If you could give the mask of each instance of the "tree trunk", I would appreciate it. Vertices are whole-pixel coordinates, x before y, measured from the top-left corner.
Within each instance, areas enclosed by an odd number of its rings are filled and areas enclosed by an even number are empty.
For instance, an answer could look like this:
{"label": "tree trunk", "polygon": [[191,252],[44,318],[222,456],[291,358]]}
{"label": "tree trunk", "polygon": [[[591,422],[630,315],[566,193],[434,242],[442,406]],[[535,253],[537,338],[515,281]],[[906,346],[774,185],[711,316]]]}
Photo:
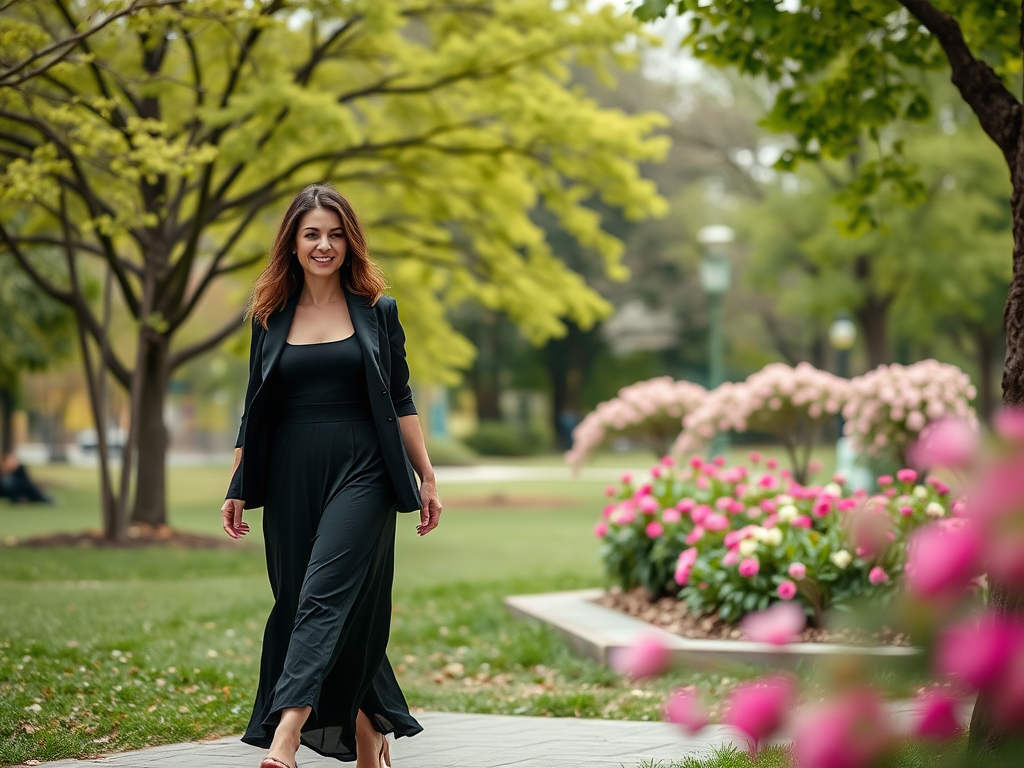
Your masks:
{"label": "tree trunk", "polygon": [[571,448],[571,429],[583,418],[583,386],[592,356],[593,345],[589,343],[596,330],[584,331],[574,324],[568,322],[568,333],[562,338],[553,340],[547,344],[544,350],[544,358],[552,389],[551,411],[550,418],[556,437],[557,447],[563,451]]}
{"label": "tree trunk", "polygon": [[995,411],[994,374],[994,357],[996,338],[982,329],[977,329],[974,336],[979,374],[977,405],[978,415],[982,422],[988,423]]}
{"label": "tree trunk", "polygon": [[14,449],[13,428],[14,393],[9,389],[5,387],[0,387],[0,457],[12,452]]}
{"label": "tree trunk", "polygon": [[[131,517],[132,523],[158,526],[167,524],[166,493],[166,463],[169,439],[163,413],[170,372],[168,368],[169,340],[165,336],[154,333],[146,333],[146,352],[143,358],[143,375],[138,406],[139,422],[136,426],[137,466],[135,481],[135,501]],[[126,455],[126,467],[129,459]]]}
{"label": "tree trunk", "polygon": [[501,366],[499,362],[501,353],[499,327],[497,319],[491,312],[486,318],[481,320],[476,338],[478,354],[471,373],[472,383],[475,398],[478,421],[502,421],[500,401],[501,388],[500,379]]}
{"label": "tree trunk", "polygon": [[888,335],[888,314],[892,298],[869,295],[863,303],[854,312],[863,332],[869,370],[891,362],[891,354]]}
{"label": "tree trunk", "polygon": [[[1013,255],[1013,276],[1004,313],[1004,321],[1006,332],[1006,354],[1002,381],[1003,401],[1006,406],[1024,408],[1024,131],[1017,138],[1017,148],[1011,173],[1013,191],[1011,199],[1014,244]],[[991,693],[982,692],[978,697],[972,716],[969,735],[969,749],[975,753],[1004,752],[1011,743],[1020,739],[1020,733],[1009,733],[997,726],[993,719],[994,703]],[[990,579],[990,608],[995,614],[1009,615],[1019,620],[1024,614],[1024,588]]]}

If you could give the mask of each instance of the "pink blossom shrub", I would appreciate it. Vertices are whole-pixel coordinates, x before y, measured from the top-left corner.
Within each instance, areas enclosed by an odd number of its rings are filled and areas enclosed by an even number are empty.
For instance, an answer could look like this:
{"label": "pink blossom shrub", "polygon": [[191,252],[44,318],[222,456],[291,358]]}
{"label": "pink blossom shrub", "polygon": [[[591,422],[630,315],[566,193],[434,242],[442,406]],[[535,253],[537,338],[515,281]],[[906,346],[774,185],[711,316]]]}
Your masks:
{"label": "pink blossom shrub", "polygon": [[621,389],[616,397],[601,403],[576,426],[572,434],[572,447],[565,455],[566,461],[575,468],[584,464],[593,451],[618,437],[629,437],[647,445],[660,457],[666,454],[671,443],[681,431],[683,418],[695,409],[706,396],[706,390],[701,386],[685,381],[675,381],[670,377],[664,376],[633,384]]}

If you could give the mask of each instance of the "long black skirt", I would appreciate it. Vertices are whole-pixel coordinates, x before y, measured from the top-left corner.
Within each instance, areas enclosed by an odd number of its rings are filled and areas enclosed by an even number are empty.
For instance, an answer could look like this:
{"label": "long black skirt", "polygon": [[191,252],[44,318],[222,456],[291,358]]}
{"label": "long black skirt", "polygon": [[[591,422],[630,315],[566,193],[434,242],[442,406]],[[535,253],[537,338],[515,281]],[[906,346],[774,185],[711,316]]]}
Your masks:
{"label": "long black skirt", "polygon": [[283,708],[310,706],[313,710],[303,729],[301,742],[318,753],[344,761],[355,760],[355,719],[361,708],[379,732],[410,737],[423,729],[411,715],[385,653],[389,635],[397,500],[383,460],[374,424],[366,414],[313,409],[307,417],[293,415],[277,429],[270,459],[266,500],[263,515],[268,572],[275,602],[265,629],[258,688],[254,708],[243,742],[266,749],[271,743]]}

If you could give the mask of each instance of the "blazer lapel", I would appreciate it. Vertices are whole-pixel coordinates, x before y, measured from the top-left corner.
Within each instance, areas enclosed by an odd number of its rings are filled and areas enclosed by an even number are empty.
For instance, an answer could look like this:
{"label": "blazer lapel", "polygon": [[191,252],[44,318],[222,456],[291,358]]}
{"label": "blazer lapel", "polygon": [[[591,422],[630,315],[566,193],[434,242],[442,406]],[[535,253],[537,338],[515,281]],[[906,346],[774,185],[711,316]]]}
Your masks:
{"label": "blazer lapel", "polygon": [[267,380],[277,361],[284,347],[294,316],[300,290],[296,290],[289,299],[284,309],[272,315],[268,320],[267,333],[264,342],[262,370],[263,381]]}
{"label": "blazer lapel", "polygon": [[380,353],[376,313],[365,297],[350,292],[346,290],[345,293],[351,319],[356,337],[365,353],[367,379],[369,384],[382,380],[379,368]]}

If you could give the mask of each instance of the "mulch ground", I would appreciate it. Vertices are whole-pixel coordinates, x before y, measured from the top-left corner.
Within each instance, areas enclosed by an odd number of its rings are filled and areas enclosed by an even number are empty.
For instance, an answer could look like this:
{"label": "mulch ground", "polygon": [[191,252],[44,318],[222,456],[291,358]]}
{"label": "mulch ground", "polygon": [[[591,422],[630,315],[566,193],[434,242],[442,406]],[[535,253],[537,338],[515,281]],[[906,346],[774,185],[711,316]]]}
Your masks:
{"label": "mulch ground", "polygon": [[14,546],[43,548],[56,547],[104,548],[137,548],[153,546],[162,546],[193,549],[237,549],[240,544],[225,535],[215,536],[195,533],[173,529],[168,526],[131,526],[128,532],[128,536],[124,541],[118,542],[105,539],[100,530],[71,533],[57,533],[17,540]]}
{"label": "mulch ground", "polygon": [[[625,591],[618,588],[612,588],[595,602],[625,613],[687,638],[698,639],[744,639],[744,633],[735,626],[721,620],[717,615],[703,616],[690,616],[685,602],[669,597],[653,599],[648,591],[642,588]],[[844,644],[848,645],[872,645],[911,646],[909,636],[884,627],[879,633],[869,633],[861,630],[818,628],[807,627],[802,634],[799,642]]]}

